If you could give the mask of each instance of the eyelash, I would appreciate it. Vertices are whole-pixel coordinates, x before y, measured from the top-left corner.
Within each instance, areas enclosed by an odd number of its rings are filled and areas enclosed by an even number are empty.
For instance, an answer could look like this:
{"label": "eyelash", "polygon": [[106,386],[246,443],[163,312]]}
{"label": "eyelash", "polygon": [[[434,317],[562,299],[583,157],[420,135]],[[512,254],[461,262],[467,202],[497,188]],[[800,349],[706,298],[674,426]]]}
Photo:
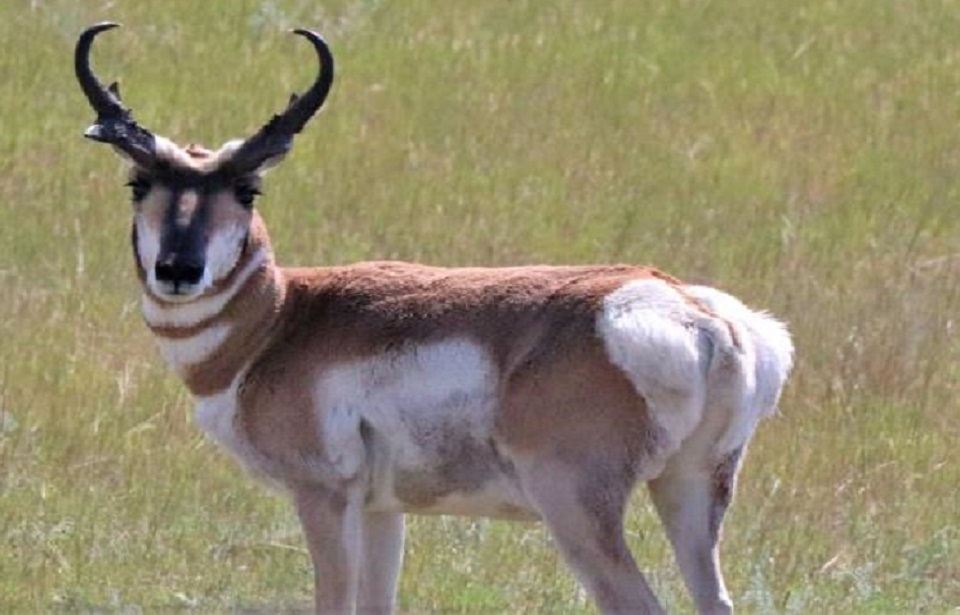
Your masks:
{"label": "eyelash", "polygon": [[139,178],[127,182],[126,186],[130,188],[132,192],[132,200],[135,202],[141,202],[149,192],[151,188],[151,183],[145,179]]}
{"label": "eyelash", "polygon": [[[252,207],[253,203],[257,196],[262,194],[261,190],[255,186],[245,185],[239,185],[234,187],[234,193],[239,203],[245,207]],[[125,185],[131,189],[132,195],[132,201],[136,203],[141,202],[149,192],[152,187],[151,182],[142,178],[138,178],[130,181]]]}
{"label": "eyelash", "polygon": [[259,189],[253,186],[245,185],[239,185],[234,188],[234,193],[239,203],[245,207],[252,207],[254,200],[262,193]]}

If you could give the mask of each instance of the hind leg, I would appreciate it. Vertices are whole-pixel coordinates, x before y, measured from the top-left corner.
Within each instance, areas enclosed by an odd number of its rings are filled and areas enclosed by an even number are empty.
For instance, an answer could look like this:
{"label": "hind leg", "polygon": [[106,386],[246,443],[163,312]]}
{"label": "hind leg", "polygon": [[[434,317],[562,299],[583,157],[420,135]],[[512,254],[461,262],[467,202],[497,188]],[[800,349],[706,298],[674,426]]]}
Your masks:
{"label": "hind leg", "polygon": [[403,514],[366,512],[363,516],[363,540],[357,609],[357,615],[377,615],[393,613],[395,609],[397,583],[401,568],[403,556],[404,532],[404,519]]}
{"label": "hind leg", "polygon": [[732,604],[723,581],[719,559],[719,542],[723,517],[731,501],[742,449],[737,449],[716,463],[707,465],[706,469],[698,465],[670,465],[661,476],[649,482],[650,494],[665,527],[683,578],[695,601],[698,612],[703,615],[726,615],[732,613]]}
{"label": "hind leg", "polygon": [[554,460],[523,469],[519,467],[526,492],[542,517],[568,565],[605,615],[634,614],[660,614],[664,612],[628,550],[623,533],[623,515],[633,480],[610,479],[616,472],[599,472],[586,476],[581,468]]}

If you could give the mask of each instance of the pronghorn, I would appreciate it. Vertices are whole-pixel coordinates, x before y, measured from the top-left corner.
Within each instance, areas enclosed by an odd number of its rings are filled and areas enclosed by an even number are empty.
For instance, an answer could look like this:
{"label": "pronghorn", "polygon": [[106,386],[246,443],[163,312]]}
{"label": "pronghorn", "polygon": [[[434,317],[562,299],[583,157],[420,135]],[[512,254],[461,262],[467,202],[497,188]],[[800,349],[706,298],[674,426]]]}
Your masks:
{"label": "pronghorn", "polygon": [[114,84],[106,88],[90,69],[89,56],[94,37],[118,24],[100,23],[82,32],[75,50],[76,77],[98,118],[84,136],[109,144],[131,163],[133,252],[142,289],[142,313],[164,357],[194,395],[198,425],[245,466],[288,491],[301,521],[314,568],[317,613],[388,613],[394,610],[404,542],[404,513],[449,514],[543,521],[569,566],[604,614],[663,612],[631,555],[624,538],[624,512],[634,484],[645,480],[699,613],[730,613],[732,608],[719,567],[718,540],[745,448],[760,419],[773,412],[791,366],[793,349],[785,325],[720,291],[685,283],[651,268],[627,265],[442,268],[399,262],[374,262],[319,268],[282,268],[276,264],[264,222],[253,206],[263,172],[286,156],[294,137],[323,104],[333,81],[333,55],[314,31],[295,30],[313,45],[321,68],[313,85],[249,139],[228,142],[217,151],[180,146],[137,125]]}

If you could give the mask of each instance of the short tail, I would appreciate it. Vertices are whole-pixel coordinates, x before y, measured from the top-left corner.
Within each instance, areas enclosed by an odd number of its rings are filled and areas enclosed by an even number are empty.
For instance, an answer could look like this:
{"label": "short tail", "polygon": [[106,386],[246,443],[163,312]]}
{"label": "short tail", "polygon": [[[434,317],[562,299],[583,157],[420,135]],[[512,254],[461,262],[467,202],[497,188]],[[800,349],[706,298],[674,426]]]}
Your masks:
{"label": "short tail", "polygon": [[[712,288],[698,286],[687,288],[688,292],[731,326],[742,350],[741,365],[746,372],[742,374],[743,387],[735,397],[740,398],[735,402],[731,398],[726,401],[740,407],[732,413],[738,417],[728,428],[716,446],[720,449],[732,449],[743,444],[750,436],[760,419],[776,412],[781,392],[792,368],[794,348],[786,325],[769,314],[752,310],[732,296]],[[722,378],[720,374],[708,374],[708,382],[714,376]],[[720,356],[713,360],[724,361]]]}

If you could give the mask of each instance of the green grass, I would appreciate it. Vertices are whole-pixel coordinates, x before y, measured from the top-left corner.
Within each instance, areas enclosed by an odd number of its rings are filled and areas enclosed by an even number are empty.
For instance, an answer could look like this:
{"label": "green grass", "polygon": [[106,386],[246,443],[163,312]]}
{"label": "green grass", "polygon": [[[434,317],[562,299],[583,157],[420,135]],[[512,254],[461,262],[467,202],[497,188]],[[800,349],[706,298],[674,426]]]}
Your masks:
{"label": "green grass", "polygon": [[[282,263],[325,264],[395,257],[448,265],[605,262],[653,263],[682,278],[716,284],[790,322],[799,362],[777,418],[760,426],[724,536],[724,566],[734,600],[745,613],[960,613],[960,351],[956,318],[960,311],[960,7],[948,2],[731,0],[502,2],[383,0],[195,2],[191,0],[92,2],[6,0],[0,9],[0,612],[183,610],[267,613],[308,606],[312,579],[298,526],[286,503],[255,485],[192,427],[190,399],[162,365],[139,318],[122,166],[107,150],[80,138],[93,117],[71,75],[71,48],[82,27],[106,18],[127,25],[102,37],[93,60],[103,78],[122,77],[125,98],[143,124],[176,140],[215,144],[250,133],[313,77],[312,55],[285,28],[315,26],[332,41],[340,73],[328,107],[299,139],[290,160],[271,174],[262,203]],[[412,521],[401,593],[407,613],[593,612],[539,527],[439,518]],[[645,495],[638,492],[630,517],[630,543],[658,593],[673,611],[691,609]]]}

